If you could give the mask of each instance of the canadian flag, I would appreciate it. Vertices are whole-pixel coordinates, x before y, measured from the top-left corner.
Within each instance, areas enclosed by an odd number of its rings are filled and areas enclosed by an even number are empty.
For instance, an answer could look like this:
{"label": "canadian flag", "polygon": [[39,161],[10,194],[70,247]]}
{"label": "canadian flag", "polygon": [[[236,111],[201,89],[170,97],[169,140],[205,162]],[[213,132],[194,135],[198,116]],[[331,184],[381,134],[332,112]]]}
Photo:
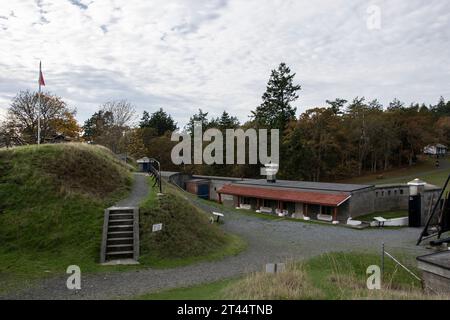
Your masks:
{"label": "canadian flag", "polygon": [[45,86],[45,83],[43,75],[41,66],[41,62],[40,61],[39,72],[39,85],[41,86]]}

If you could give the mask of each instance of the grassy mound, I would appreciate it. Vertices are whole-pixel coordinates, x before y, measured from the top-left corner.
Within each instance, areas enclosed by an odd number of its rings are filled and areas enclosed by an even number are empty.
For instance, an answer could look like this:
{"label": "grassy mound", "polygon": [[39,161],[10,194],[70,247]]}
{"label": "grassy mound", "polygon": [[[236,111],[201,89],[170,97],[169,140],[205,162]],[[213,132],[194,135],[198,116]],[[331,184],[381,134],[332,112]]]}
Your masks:
{"label": "grassy mound", "polygon": [[27,278],[60,272],[65,272],[65,268],[71,264],[79,265],[82,271],[88,271],[95,268],[98,259],[103,219],[103,209],[112,204],[119,198],[125,195],[131,184],[130,168],[122,163],[106,148],[81,144],[60,144],[56,145],[27,146],[0,150],[0,281],[16,276]]}
{"label": "grassy mound", "polygon": [[[387,299],[391,300],[422,299],[450,299],[450,296],[424,294],[419,283],[401,268],[395,266],[394,262],[390,260],[385,260],[385,272],[381,290],[368,290],[366,284],[367,277],[366,270],[368,266],[379,263],[380,257],[374,254],[360,253],[329,253],[298,263],[289,263],[285,273],[269,274],[261,272],[253,273],[241,278],[234,278],[193,286],[160,291],[135,297],[136,299],[153,300],[165,299],[194,300],[255,299],[295,300],[350,299]],[[402,256],[401,260],[409,265],[413,265],[414,258],[410,256]],[[414,273],[420,275],[417,269],[413,268]]]}
{"label": "grassy mound", "polygon": [[[157,267],[170,267],[188,264],[196,261],[217,259],[240,252],[245,246],[241,239],[226,233],[215,224],[211,224],[207,214],[191,204],[185,194],[170,184],[164,184],[164,196],[157,198],[154,189],[141,207],[140,235],[141,247],[141,263]],[[152,224],[163,223],[162,231],[152,233]]]}
{"label": "grassy mound", "polygon": [[[450,297],[425,294],[421,289],[421,284],[402,269],[398,268],[391,260],[386,260],[384,279],[381,290],[369,290],[366,285],[367,277],[366,271],[368,266],[379,264],[379,256],[370,254],[350,253],[331,253],[314,258],[304,263],[295,263],[288,264],[286,272],[278,274],[256,273],[249,275],[243,279],[235,282],[223,289],[223,297],[234,299],[288,299],[292,300],[319,299],[337,299],[404,300],[427,299],[450,299]],[[413,271],[418,274],[417,270]]]}

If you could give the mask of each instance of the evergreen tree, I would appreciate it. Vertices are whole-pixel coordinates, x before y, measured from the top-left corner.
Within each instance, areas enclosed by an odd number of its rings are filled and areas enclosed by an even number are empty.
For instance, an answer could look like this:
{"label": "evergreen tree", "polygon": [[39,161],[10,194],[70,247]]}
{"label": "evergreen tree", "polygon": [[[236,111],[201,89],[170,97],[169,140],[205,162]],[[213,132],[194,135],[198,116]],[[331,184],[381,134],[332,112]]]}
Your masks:
{"label": "evergreen tree", "polygon": [[286,127],[290,120],[295,119],[296,108],[291,106],[291,103],[298,99],[297,91],[301,90],[301,86],[294,84],[293,80],[296,74],[291,72],[290,68],[284,63],[281,63],[277,70],[272,70],[270,78],[267,85],[266,91],[262,97],[263,103],[257,107],[255,111],[252,111],[252,116],[258,126],[269,128],[279,129],[283,131]]}
{"label": "evergreen tree", "polygon": [[140,128],[154,128],[158,136],[162,136],[167,132],[172,132],[177,129],[177,125],[173,118],[169,115],[161,108],[155,112],[150,115],[147,111],[144,111],[140,123]]}

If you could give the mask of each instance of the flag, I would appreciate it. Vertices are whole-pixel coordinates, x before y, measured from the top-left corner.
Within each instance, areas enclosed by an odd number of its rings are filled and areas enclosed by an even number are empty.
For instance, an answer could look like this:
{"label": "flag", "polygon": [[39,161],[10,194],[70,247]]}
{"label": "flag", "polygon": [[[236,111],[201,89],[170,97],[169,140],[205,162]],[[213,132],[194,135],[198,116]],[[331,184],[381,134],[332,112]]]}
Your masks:
{"label": "flag", "polygon": [[41,62],[40,61],[39,72],[39,85],[41,86],[45,86],[45,83],[43,75],[41,66]]}

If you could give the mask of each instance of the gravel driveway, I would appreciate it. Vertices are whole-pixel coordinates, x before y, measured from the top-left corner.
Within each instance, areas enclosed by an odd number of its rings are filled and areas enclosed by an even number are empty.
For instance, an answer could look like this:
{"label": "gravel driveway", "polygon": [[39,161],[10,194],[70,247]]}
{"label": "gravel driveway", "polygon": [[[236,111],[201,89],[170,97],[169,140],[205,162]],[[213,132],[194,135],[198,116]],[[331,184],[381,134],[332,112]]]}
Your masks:
{"label": "gravel driveway", "polygon": [[[71,291],[65,288],[66,277],[48,279],[34,287],[3,298],[32,299],[102,299],[128,297],[165,289],[204,283],[241,275],[253,271],[262,270],[266,263],[277,262],[283,262],[289,259],[305,259],[325,252],[359,250],[376,252],[384,241],[387,245],[404,247],[410,253],[421,254],[425,252],[425,248],[414,245],[421,230],[408,228],[393,230],[382,230],[378,229],[364,230],[354,230],[346,227],[311,224],[281,220],[268,220],[231,211],[225,211],[225,223],[222,227],[227,231],[238,235],[248,242],[248,250],[236,256],[228,257],[220,261],[199,263],[188,266],[162,270],[150,269],[117,273],[95,274],[82,276],[82,289],[78,291]],[[203,203],[197,203],[205,209],[218,210]]]}

